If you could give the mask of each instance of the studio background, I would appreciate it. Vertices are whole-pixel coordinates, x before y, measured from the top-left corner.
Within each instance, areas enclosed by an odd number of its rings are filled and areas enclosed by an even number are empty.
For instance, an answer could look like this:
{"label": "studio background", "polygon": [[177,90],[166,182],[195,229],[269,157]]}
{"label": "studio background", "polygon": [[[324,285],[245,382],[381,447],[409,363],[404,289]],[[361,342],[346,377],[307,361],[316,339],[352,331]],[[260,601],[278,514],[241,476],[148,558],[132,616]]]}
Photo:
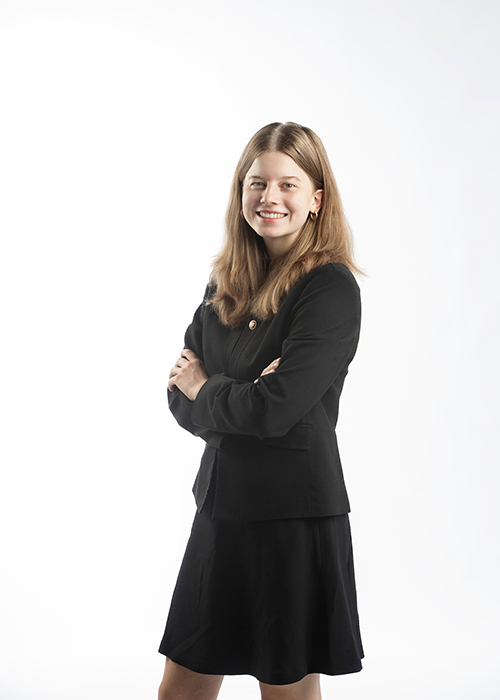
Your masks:
{"label": "studio background", "polygon": [[[366,657],[361,674],[323,679],[323,697],[347,700],[496,700],[500,696],[498,516],[499,297],[498,292],[499,32],[500,6],[486,0],[362,0],[163,2],[159,0],[0,1],[0,134],[1,456],[0,696],[8,700],[131,700],[155,698],[165,659],[156,653],[195,509],[191,491],[203,444],[179,428],[167,408],[167,373],[182,349],[184,331],[202,297],[213,256],[219,249],[231,177],[242,149],[255,130],[272,121],[296,121],[315,129],[326,145],[355,237],[358,262],[369,275],[361,281],[364,314],[359,348],[344,387],[338,433],[350,501],[360,613]],[[220,699],[258,698],[257,682],[247,676],[225,680]]]}

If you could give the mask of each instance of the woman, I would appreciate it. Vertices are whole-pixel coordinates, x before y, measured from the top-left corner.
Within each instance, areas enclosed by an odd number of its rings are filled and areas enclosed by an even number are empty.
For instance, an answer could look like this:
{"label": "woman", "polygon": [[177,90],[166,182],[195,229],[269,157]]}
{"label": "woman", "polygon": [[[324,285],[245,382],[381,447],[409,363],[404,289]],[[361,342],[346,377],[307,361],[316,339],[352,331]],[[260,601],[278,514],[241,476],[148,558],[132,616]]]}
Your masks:
{"label": "woman", "polygon": [[316,700],[320,699],[319,672],[332,675],[360,671],[363,652],[359,631],[348,512],[349,507],[335,435],[340,393],[358,342],[360,315],[359,289],[351,271],[359,272],[353,260],[350,234],[328,158],[320,140],[311,130],[294,123],[272,123],[255,134],[243,152],[235,172],[226,219],[226,239],[215,264],[204,299],[186,333],[184,350],[169,374],[169,406],[180,425],[207,442],[194,488],[197,512],[174,594],[160,652],[168,657],[158,698],[215,699],[225,674],[252,674],[259,680],[263,700],[285,699]]}

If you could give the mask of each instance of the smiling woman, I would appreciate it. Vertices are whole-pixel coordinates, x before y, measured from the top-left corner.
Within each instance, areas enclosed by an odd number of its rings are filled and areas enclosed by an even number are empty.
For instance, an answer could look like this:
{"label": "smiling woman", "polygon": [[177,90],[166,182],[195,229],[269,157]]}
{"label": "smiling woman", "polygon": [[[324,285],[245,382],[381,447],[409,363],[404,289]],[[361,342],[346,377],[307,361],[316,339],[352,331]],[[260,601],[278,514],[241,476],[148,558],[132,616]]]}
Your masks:
{"label": "smiling woman", "polygon": [[349,506],[335,434],[340,394],[358,343],[360,320],[359,288],[352,273],[357,270],[351,254],[351,238],[328,159],[319,138],[307,128],[291,123],[267,125],[250,140],[236,168],[226,220],[226,240],[216,260],[205,296],[186,333],[184,349],[169,374],[169,407],[180,425],[207,442],[194,488],[197,512],[174,594],[160,650],[167,658],[159,699],[216,699],[225,674],[250,674],[258,679],[263,700],[320,700],[319,673],[334,675],[360,671],[363,652],[358,621],[349,518]]}
{"label": "smiling woman", "polygon": [[316,189],[310,178],[295,162],[290,156],[279,151],[271,151],[263,154],[254,161],[244,180],[242,201],[244,218],[256,233],[263,238],[270,258],[275,258],[287,252],[294,242],[310,214],[317,214],[321,206],[323,189]]}

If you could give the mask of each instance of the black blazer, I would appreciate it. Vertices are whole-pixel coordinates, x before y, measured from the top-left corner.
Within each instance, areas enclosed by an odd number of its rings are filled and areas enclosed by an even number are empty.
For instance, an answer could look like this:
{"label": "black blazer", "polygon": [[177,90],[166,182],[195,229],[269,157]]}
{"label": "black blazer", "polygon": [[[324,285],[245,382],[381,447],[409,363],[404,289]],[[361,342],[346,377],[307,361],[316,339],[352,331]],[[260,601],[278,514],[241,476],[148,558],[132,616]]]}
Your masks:
{"label": "black blazer", "polygon": [[[212,478],[216,478],[213,516],[218,518],[259,520],[334,515],[350,511],[335,434],[341,390],[358,342],[361,310],[359,288],[352,274],[342,263],[330,263],[309,273],[296,284],[271,320],[261,321],[250,319],[239,328],[228,328],[222,325],[212,307],[201,304],[185,334],[185,347],[194,351],[204,362],[209,378],[192,403],[178,388],[169,393],[169,407],[180,425],[207,442],[193,490],[198,508],[202,507]],[[276,371],[254,382],[264,368],[280,356],[282,361]],[[208,286],[205,299],[212,291]]]}

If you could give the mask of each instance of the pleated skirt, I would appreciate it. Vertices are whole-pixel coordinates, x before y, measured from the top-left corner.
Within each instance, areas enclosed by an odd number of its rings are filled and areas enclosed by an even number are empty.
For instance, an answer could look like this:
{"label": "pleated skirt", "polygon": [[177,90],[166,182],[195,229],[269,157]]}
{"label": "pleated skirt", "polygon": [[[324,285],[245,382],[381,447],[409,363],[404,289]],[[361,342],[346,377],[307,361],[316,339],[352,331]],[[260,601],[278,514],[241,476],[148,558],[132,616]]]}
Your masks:
{"label": "pleated skirt", "polygon": [[335,675],[361,671],[363,652],[359,626],[350,528],[348,514],[316,518],[258,521],[213,520],[210,507],[204,507],[195,517],[173,596],[166,626],[159,651],[177,663],[198,673],[229,675],[251,674],[264,683],[279,685],[293,683],[312,673]]}

